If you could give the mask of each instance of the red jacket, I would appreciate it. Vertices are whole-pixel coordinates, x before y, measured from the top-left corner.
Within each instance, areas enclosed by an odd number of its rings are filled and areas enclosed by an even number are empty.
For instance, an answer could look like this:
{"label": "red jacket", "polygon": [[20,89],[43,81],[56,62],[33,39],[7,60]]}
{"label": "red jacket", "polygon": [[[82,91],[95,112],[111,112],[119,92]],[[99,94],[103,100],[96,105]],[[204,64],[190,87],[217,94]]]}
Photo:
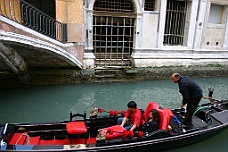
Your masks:
{"label": "red jacket", "polygon": [[138,127],[142,126],[141,125],[142,119],[142,113],[137,107],[136,110],[134,112],[130,112],[128,109],[127,112],[125,115],[125,117],[129,119],[130,124],[135,125]]}

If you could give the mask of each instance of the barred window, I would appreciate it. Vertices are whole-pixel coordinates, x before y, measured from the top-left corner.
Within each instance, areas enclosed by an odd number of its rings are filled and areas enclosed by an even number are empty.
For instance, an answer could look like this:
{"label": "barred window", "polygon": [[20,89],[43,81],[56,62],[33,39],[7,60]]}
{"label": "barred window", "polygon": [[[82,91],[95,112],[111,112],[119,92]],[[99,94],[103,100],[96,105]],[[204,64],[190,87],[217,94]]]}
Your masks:
{"label": "barred window", "polygon": [[144,6],[144,10],[147,11],[154,11],[155,9],[155,0],[145,0]]}
{"label": "barred window", "polygon": [[134,8],[132,4],[132,0],[110,0],[112,1],[108,0],[96,0],[94,6],[94,11],[101,12],[107,12],[124,13],[132,13],[134,12]]}
{"label": "barred window", "polygon": [[95,57],[95,66],[127,66],[131,65],[131,56],[133,49],[133,43],[135,24],[134,26],[136,15],[135,10],[135,6],[132,0],[96,0],[94,5],[93,22],[93,44],[94,50],[93,50]]}
{"label": "barred window", "polygon": [[185,30],[185,26],[187,10],[187,2],[185,1],[173,0],[169,0],[167,1],[166,20],[165,27],[164,40],[164,44],[173,45],[183,45]]}

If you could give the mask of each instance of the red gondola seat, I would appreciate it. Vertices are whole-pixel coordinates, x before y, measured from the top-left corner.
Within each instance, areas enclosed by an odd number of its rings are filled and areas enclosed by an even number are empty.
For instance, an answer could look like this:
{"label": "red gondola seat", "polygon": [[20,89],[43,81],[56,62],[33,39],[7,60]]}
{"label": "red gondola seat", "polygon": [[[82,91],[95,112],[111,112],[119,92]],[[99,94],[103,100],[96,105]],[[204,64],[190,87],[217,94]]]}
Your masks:
{"label": "red gondola seat", "polygon": [[[85,120],[86,119],[86,115],[85,111],[84,114],[72,114],[72,111],[70,114],[70,122],[67,123],[66,126],[67,133],[70,135],[74,135],[87,134],[87,128]],[[72,121],[72,117],[73,118],[75,117],[81,117],[84,119],[82,120],[78,120]]]}
{"label": "red gondola seat", "polygon": [[148,103],[148,104],[143,115],[145,121],[146,119],[147,121],[150,112],[152,109],[156,109],[159,113],[160,119],[159,128],[160,130],[164,130],[166,131],[168,130],[168,126],[170,122],[170,120],[173,116],[173,114],[171,110],[167,108],[161,109],[160,110],[159,106],[157,102],[152,102]]}
{"label": "red gondola seat", "polygon": [[149,115],[149,114],[152,109],[157,109],[155,110],[159,109],[159,106],[157,102],[149,102],[144,112],[143,116],[144,124],[146,120],[147,122]]}

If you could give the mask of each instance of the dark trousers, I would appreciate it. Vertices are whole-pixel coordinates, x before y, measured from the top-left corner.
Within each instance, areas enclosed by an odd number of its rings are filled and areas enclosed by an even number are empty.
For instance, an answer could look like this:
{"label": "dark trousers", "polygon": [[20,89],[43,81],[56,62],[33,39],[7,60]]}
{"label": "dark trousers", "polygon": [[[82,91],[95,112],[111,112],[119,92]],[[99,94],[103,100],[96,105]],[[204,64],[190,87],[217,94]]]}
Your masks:
{"label": "dark trousers", "polygon": [[197,108],[198,105],[202,97],[202,96],[199,97],[189,101],[189,103],[187,105],[185,118],[182,123],[186,125],[188,125],[192,123],[192,116]]}

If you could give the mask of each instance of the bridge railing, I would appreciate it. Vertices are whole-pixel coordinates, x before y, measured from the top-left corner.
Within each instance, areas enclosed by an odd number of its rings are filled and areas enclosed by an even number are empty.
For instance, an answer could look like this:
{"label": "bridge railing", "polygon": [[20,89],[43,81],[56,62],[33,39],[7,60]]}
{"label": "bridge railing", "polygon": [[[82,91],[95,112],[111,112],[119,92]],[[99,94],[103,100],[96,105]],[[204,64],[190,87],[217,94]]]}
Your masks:
{"label": "bridge railing", "polygon": [[57,21],[57,20],[51,17],[45,13],[39,10],[23,0],[0,0],[0,15],[1,15],[7,18],[27,27],[40,33],[64,43],[67,42],[67,25]]}

